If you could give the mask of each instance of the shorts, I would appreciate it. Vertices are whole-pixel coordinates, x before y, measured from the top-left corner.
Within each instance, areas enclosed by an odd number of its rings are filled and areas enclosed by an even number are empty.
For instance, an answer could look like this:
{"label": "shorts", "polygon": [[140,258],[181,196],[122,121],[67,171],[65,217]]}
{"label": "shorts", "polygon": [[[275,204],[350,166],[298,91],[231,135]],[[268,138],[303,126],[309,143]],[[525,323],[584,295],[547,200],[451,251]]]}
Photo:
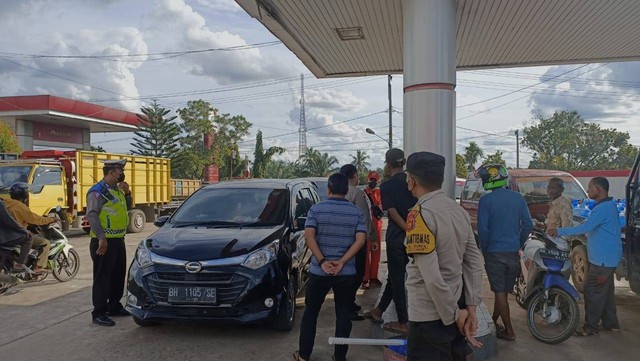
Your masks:
{"label": "shorts", "polygon": [[485,268],[490,284],[491,291],[495,293],[505,293],[512,292],[517,278],[520,272],[520,258],[517,252],[497,252],[493,253],[484,253]]}

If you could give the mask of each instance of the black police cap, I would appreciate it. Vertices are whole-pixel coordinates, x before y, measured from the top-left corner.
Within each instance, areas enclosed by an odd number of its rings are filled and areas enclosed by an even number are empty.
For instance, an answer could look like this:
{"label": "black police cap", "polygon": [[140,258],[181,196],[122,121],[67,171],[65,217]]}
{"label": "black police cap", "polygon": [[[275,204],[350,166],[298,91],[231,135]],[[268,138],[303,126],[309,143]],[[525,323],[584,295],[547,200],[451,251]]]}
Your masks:
{"label": "black police cap", "polygon": [[435,176],[444,176],[445,158],[441,155],[429,152],[415,152],[410,155],[407,160],[406,171],[418,177]]}

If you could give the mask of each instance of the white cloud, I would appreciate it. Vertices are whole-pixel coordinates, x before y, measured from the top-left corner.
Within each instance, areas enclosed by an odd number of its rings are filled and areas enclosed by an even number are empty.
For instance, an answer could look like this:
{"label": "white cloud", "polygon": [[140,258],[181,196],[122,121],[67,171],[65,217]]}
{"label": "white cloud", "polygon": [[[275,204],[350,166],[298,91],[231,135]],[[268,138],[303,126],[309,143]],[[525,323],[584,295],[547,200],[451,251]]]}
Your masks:
{"label": "white cloud", "polygon": [[367,104],[366,100],[353,94],[353,91],[338,89],[321,89],[319,90],[309,90],[305,92],[305,102],[311,107],[322,109],[329,109],[336,112],[359,112],[364,109]]}
{"label": "white cloud", "polygon": [[195,0],[198,4],[206,8],[214,11],[227,12],[238,12],[243,10],[234,0]]}
{"label": "white cloud", "polygon": [[[216,80],[219,84],[226,84],[278,78],[294,75],[300,72],[294,70],[292,65],[284,63],[279,59],[266,55],[258,48],[244,50],[232,51],[216,51],[189,55],[178,58],[178,62],[187,66],[187,72],[194,75],[209,77]],[[165,38],[166,44],[175,48],[188,50],[224,48],[247,45],[246,41],[240,36],[227,31],[214,32],[207,25],[205,18],[182,0],[158,0],[153,16],[155,23],[150,30],[161,31],[157,36],[166,37],[168,28],[175,34],[182,34],[177,41],[170,38]]]}

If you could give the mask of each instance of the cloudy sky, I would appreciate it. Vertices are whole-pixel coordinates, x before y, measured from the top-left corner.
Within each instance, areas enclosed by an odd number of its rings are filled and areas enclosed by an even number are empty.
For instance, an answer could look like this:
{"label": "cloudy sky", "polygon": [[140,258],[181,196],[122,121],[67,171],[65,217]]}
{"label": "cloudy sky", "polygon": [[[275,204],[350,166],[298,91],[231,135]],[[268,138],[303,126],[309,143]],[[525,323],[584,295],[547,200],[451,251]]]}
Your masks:
{"label": "cloudy sky", "polygon": [[[387,81],[386,76],[319,80],[314,78],[301,62],[258,22],[252,19],[231,0],[5,0],[0,15],[0,32],[12,35],[0,37],[0,92],[1,96],[49,94],[93,102],[136,112],[153,98],[169,109],[181,108],[188,100],[205,99],[224,113],[241,114],[254,124],[251,135],[240,144],[241,153],[252,157],[255,132],[262,129],[266,146],[279,145],[287,150],[282,158],[294,160],[298,155],[298,135],[300,74],[304,74],[308,145],[337,156],[341,163],[349,161],[358,148],[370,154],[372,166],[381,166],[387,143],[364,130],[371,127],[383,138],[388,138]],[[637,117],[640,92],[640,63],[616,63],[458,72],[457,97],[457,146],[460,153],[470,141],[476,141],[488,154],[501,149],[509,165],[515,165],[516,144],[514,130],[521,129],[538,113],[549,114],[558,109],[578,110],[586,120],[630,132],[632,144],[640,145]],[[393,139],[395,147],[402,145],[402,76],[393,77]],[[132,133],[93,134],[93,144],[114,152],[129,152]],[[527,164],[532,152],[521,148],[521,166]],[[58,55],[81,55],[85,57],[63,58]],[[53,55],[58,57],[33,57],[32,54]],[[224,49],[219,51],[196,52],[203,49]]]}

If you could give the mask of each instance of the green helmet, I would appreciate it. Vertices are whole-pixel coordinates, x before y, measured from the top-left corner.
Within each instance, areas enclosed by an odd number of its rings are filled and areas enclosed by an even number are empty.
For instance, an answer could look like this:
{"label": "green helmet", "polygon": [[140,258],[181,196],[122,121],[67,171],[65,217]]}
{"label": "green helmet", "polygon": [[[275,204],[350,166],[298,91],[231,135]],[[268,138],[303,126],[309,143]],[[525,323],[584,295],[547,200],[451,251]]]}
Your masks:
{"label": "green helmet", "polygon": [[508,173],[506,167],[500,164],[488,164],[480,167],[477,171],[477,176],[482,180],[483,188],[486,190],[490,190],[507,186],[508,182]]}

